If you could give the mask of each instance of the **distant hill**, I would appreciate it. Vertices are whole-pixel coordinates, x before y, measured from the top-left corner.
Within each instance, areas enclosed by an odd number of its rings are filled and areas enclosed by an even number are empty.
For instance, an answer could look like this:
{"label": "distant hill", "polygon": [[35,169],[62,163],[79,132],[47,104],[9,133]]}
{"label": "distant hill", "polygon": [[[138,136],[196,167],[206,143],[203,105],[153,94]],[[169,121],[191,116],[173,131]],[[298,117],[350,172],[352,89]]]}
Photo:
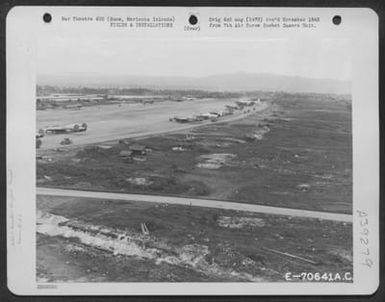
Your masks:
{"label": "distant hill", "polygon": [[37,79],[37,85],[45,85],[75,87],[83,86],[90,87],[102,87],[106,88],[111,87],[134,88],[165,89],[199,89],[215,91],[257,91],[255,90],[268,91],[303,92],[324,93],[351,94],[351,85],[350,81],[346,81],[326,79],[320,79],[270,74],[260,74],[238,73],[218,75],[213,75],[205,77],[175,77],[141,76],[127,76],[121,75],[109,76],[98,74],[76,73],[74,74],[40,75]]}

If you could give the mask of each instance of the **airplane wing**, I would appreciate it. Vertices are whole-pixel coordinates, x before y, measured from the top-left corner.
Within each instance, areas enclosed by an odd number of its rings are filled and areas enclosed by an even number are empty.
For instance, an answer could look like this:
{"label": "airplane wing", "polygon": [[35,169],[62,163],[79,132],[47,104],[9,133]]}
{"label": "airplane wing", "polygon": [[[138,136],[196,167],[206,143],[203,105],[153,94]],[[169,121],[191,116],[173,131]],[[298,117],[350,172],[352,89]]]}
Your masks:
{"label": "airplane wing", "polygon": [[45,131],[66,131],[70,129],[68,126],[49,126],[45,128],[44,127]]}

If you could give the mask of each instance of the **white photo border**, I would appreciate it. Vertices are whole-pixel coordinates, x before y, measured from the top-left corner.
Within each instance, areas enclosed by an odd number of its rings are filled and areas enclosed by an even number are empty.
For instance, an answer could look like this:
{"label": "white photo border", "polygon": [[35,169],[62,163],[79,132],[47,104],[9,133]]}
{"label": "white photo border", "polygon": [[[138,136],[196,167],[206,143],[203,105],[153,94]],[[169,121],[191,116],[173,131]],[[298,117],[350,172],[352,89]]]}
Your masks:
{"label": "white photo border", "polygon": [[[373,10],[366,8],[264,8],[156,7],[42,7],[38,6],[32,7],[21,6],[12,8],[7,15],[6,37],[7,87],[7,136],[6,143],[7,165],[7,266],[9,290],[18,295],[356,295],[368,295],[374,293],[379,285],[379,110],[379,71],[378,16]],[[219,35],[226,36],[226,33],[212,34],[204,27],[204,22],[210,14],[240,14],[277,15],[281,14],[297,16],[319,15],[324,20],[316,34],[337,37],[348,36],[352,42],[353,76],[352,80],[353,124],[353,233],[354,283],[166,283],[60,283],[51,288],[38,288],[36,281],[36,253],[35,214],[36,204],[35,130],[36,116],[35,105],[36,73],[36,45],[39,33],[47,29],[42,21],[42,15],[48,11],[54,16],[76,12],[81,15],[94,15],[102,11],[105,14],[123,14],[128,11],[147,15],[159,14],[172,11],[176,18],[175,30],[164,35],[173,35],[177,38],[182,38],[189,34],[182,30],[185,23],[185,18],[190,12],[199,13],[202,31],[190,34],[189,37],[199,38]],[[344,23],[344,29],[336,30],[330,20],[336,14],[341,15]],[[236,35],[232,33],[230,38],[239,39],[243,38],[251,39],[251,33],[242,32]],[[374,265],[370,268],[365,264],[365,250],[370,249],[370,259]],[[363,236],[363,228],[367,228],[370,232]],[[65,30],[59,25],[57,30]]]}

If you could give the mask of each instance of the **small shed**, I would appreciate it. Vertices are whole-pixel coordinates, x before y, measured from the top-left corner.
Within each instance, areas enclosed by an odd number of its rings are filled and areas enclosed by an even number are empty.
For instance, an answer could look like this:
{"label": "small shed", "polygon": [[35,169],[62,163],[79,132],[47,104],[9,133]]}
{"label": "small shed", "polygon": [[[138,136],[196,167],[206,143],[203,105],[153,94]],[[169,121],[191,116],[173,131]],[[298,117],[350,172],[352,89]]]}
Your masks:
{"label": "small shed", "polygon": [[135,156],[136,155],[146,155],[147,151],[147,150],[146,146],[138,144],[133,144],[129,146],[129,151],[131,151],[131,154]]}

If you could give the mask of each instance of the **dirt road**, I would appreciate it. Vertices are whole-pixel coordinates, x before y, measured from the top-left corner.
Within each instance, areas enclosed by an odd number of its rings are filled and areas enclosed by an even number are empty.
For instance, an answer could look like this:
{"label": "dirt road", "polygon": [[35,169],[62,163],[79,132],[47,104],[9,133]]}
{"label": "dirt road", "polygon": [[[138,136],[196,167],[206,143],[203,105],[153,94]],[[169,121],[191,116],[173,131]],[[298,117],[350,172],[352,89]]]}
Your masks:
{"label": "dirt road", "polygon": [[[58,109],[41,111],[37,111],[37,129],[43,128],[48,126],[57,125],[61,126],[78,122],[85,122],[89,125],[86,132],[47,135],[42,139],[43,143],[40,149],[44,150],[62,147],[60,143],[66,136],[73,141],[73,145],[82,145],[96,143],[125,138],[147,136],[193,128],[211,121],[189,124],[183,124],[175,122],[170,122],[169,119],[175,116],[190,116],[211,111],[222,111],[226,105],[234,104],[235,99],[203,99],[199,100],[182,102],[174,102],[168,101],[145,105],[141,104],[120,104],[86,107],[79,110]],[[217,121],[232,120],[242,118],[246,115],[241,111],[233,115],[221,118]],[[250,113],[254,113],[262,110],[266,108],[268,104],[262,103],[255,107]]]}
{"label": "dirt road", "polygon": [[277,215],[292,216],[306,218],[310,218],[352,223],[352,215],[326,212],[304,210],[278,207],[274,207],[251,204],[240,203],[216,200],[202,199],[179,197],[172,197],[152,195],[129,194],[123,193],[99,192],[91,191],[69,190],[37,187],[37,195],[63,196],[72,197],[85,197],[99,199],[104,199],[126,201],[138,201],[169,204],[176,204],[194,206],[242,211]]}

